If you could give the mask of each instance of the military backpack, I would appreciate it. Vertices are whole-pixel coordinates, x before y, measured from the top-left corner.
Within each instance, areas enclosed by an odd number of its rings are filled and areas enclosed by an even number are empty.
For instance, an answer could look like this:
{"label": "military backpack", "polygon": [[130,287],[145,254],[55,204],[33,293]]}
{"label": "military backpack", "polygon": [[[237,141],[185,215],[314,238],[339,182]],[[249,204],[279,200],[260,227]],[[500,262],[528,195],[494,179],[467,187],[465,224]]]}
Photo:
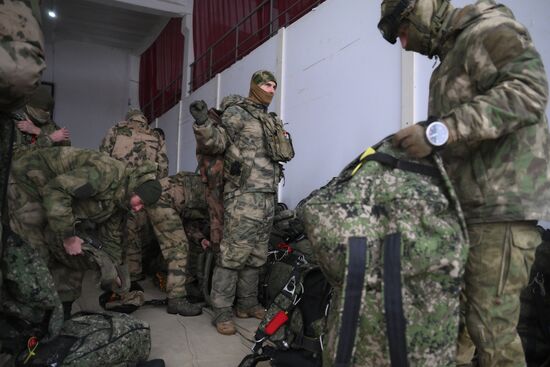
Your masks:
{"label": "military backpack", "polygon": [[327,319],[327,332],[323,340],[323,364],[329,366],[454,366],[459,312],[459,297],[463,267],[467,253],[467,232],[459,204],[439,156],[433,155],[421,160],[411,160],[400,150],[394,148],[389,138],[366,150],[325,186],[313,192],[299,207],[298,214],[303,220],[306,233],[312,244],[316,260],[333,288],[333,293]]}

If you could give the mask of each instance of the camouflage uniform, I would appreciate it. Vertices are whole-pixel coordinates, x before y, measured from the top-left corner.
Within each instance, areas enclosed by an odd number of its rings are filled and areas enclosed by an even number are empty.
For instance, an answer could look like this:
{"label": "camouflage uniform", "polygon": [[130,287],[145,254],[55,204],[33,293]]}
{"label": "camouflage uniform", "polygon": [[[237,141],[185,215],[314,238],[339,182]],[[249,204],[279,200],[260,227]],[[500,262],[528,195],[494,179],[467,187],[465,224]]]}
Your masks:
{"label": "camouflage uniform", "polygon": [[[10,113],[24,105],[26,97],[32,93],[39,84],[42,73],[46,66],[44,58],[44,41],[38,20],[40,15],[37,0],[32,7],[29,1],[16,1],[5,0],[0,3],[0,152],[0,261],[3,255],[3,246],[5,239],[3,228],[5,224],[4,206],[12,155],[12,147],[15,131],[14,116]],[[3,270],[0,270],[0,291],[3,285]],[[31,7],[37,10],[34,15]],[[4,298],[0,293],[0,301]],[[0,365],[3,359],[0,355]]]}
{"label": "camouflage uniform", "polygon": [[272,118],[266,111],[265,106],[239,96],[228,96],[222,102],[222,123],[215,126],[210,118],[202,125],[195,123],[193,127],[198,144],[202,147],[203,153],[211,155],[224,154],[224,221],[223,236],[220,246],[221,253],[214,271],[212,282],[211,300],[215,313],[214,322],[217,324],[231,320],[231,309],[236,295],[236,308],[243,310],[250,309],[258,306],[257,292],[258,286],[259,267],[265,264],[267,256],[267,248],[273,220],[277,187],[282,172],[279,163],[272,160],[268,155],[263,133],[263,123],[251,114]]}
{"label": "camouflage uniform", "polygon": [[[126,116],[126,120],[118,123],[110,129],[98,149],[112,157],[127,163],[132,167],[136,167],[147,161],[156,162],[158,166],[157,171],[157,179],[162,179],[168,175],[168,160],[166,152],[165,140],[158,131],[150,128],[146,117],[138,110],[130,110]],[[127,253],[129,267],[132,278],[140,278],[142,271],[142,246],[146,243],[140,239],[147,235],[147,220],[144,212],[140,212],[127,219]]]}
{"label": "camouflage uniform", "polygon": [[540,241],[534,221],[549,218],[550,180],[548,129],[545,111],[548,95],[547,79],[540,55],[536,50],[526,28],[517,22],[509,9],[490,0],[484,0],[460,9],[454,9],[446,0],[424,0],[412,3],[402,16],[409,23],[407,49],[431,56],[437,55],[442,62],[433,73],[430,83],[429,115],[438,117],[449,128],[449,142],[441,153],[465,213],[471,242],[465,275],[466,319],[467,328],[478,350],[481,366],[525,366],[520,340],[515,329],[519,314],[519,291],[526,285],[535,247]]}
{"label": "camouflage uniform", "polygon": [[[168,273],[166,288],[169,299],[186,297],[186,284],[190,282],[188,274],[188,254],[190,250],[190,244],[183,223],[202,218],[207,218],[205,195],[205,188],[199,176],[193,173],[181,172],[175,175],[164,178],[160,181],[163,191],[160,199],[156,204],[146,207],[146,212],[157,239],[163,256],[167,263]],[[200,232],[197,236],[204,238],[204,234]],[[196,233],[191,233],[192,237],[197,237]]]}
{"label": "camouflage uniform", "polygon": [[[123,279],[122,252],[122,226],[126,215],[129,194],[142,183],[155,178],[156,168],[153,164],[144,164],[137,168],[133,168],[98,152],[67,147],[41,149],[27,154],[12,167],[12,176],[17,184],[11,186],[8,194],[10,223],[11,228],[45,257],[52,255],[52,260],[56,262],[51,269],[57,282],[58,292],[63,302],[72,301],[78,297],[84,269],[102,270],[102,281],[112,281],[117,275],[107,271],[116,267],[119,276]],[[62,244],[64,239],[76,235],[82,235],[74,230],[79,223],[92,226],[102,246],[100,251],[89,245],[81,256],[71,256],[66,253]]]}

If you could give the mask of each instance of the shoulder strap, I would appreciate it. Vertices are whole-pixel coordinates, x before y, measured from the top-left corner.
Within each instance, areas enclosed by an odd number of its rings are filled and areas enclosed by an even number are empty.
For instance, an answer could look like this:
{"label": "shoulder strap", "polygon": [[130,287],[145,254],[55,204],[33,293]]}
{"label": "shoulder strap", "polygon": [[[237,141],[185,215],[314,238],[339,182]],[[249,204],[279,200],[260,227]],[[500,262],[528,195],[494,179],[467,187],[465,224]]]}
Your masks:
{"label": "shoulder strap", "polygon": [[387,335],[389,347],[391,366],[396,367],[408,367],[407,354],[406,337],[405,333],[406,325],[403,309],[401,287],[401,233],[393,233],[385,237],[384,242],[384,274],[383,278],[384,284],[384,301]]}
{"label": "shoulder strap", "polygon": [[348,262],[348,266],[345,287],[345,297],[343,307],[342,317],[335,361],[335,367],[348,367],[351,365],[352,353],[354,347],[361,305],[361,301],[364,285],[365,269],[367,261],[367,239],[364,237],[353,237],[349,239]]}

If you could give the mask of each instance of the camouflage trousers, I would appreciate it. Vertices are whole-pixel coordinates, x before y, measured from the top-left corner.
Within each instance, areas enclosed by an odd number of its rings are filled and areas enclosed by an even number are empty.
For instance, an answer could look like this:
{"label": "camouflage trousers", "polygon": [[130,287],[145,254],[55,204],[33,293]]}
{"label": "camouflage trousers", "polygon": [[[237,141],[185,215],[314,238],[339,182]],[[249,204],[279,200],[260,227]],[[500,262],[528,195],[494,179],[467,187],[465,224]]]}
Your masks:
{"label": "camouflage trousers", "polygon": [[159,205],[146,210],[155,235],[157,239],[163,256],[167,264],[167,280],[166,289],[169,299],[185,297],[187,292],[185,287],[191,280],[188,273],[188,266],[189,242],[183,226],[182,221],[177,211],[173,208],[169,206]]}
{"label": "camouflage trousers", "polygon": [[257,294],[258,290],[259,267],[265,264],[267,257],[269,237],[273,222],[275,203],[275,195],[271,193],[245,193],[225,200],[224,226],[223,237],[220,247],[220,252],[212,280],[211,300],[217,319],[225,321],[219,317],[227,317],[231,312],[231,307],[237,297],[236,306],[243,309],[252,307],[258,304]]}
{"label": "camouflage trousers", "polygon": [[126,224],[126,257],[130,274],[131,280],[139,280],[142,276],[143,267],[142,264],[142,259],[144,248],[154,241],[152,228],[151,227],[145,211],[140,211],[128,217]]}
{"label": "camouflage trousers", "polygon": [[530,269],[534,259],[535,248],[542,241],[534,222],[503,222],[499,223],[473,224],[468,226],[470,241],[470,248],[465,271],[465,316],[466,326],[459,337],[457,365],[467,364],[474,354],[467,334],[469,334],[477,350],[481,367],[513,367],[526,366],[522,345],[516,329],[518,323],[520,308],[520,291],[527,285]]}

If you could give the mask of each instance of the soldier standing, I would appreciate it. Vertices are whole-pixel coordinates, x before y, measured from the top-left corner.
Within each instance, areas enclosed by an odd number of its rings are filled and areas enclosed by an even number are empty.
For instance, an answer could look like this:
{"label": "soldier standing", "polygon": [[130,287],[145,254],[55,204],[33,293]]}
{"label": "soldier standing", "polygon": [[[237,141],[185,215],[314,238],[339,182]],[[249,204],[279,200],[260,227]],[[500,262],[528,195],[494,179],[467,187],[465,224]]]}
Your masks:
{"label": "soldier standing", "polygon": [[[138,167],[132,167],[95,151],[65,147],[53,147],[29,152],[25,157],[14,164],[11,174],[16,184],[11,186],[8,194],[10,225],[13,231],[29,244],[46,259],[51,257],[55,263],[50,267],[60,296],[67,313],[73,301],[79,297],[83,274],[86,269],[101,270],[102,287],[112,289],[123,296],[128,290],[127,271],[123,262],[122,233],[125,218],[130,210],[136,212],[157,201],[161,192],[160,184],[156,179],[156,165],[147,162]],[[97,235],[97,244],[83,236],[88,230]]]}
{"label": "soldier standing", "polygon": [[23,153],[31,149],[55,146],[70,146],[70,135],[67,128],[61,128],[53,121],[51,116],[55,102],[46,86],[40,86],[31,96],[23,111],[25,119],[17,122],[17,131],[14,148],[14,160],[18,159]]}
{"label": "soldier standing", "polygon": [[[139,109],[129,109],[125,121],[118,123],[110,129],[100,145],[99,150],[134,167],[138,167],[146,161],[157,162],[157,179],[162,179],[168,175],[168,161],[164,137],[161,133],[150,128],[147,118]],[[130,273],[132,280],[138,280],[142,278],[142,246],[146,243],[140,239],[146,237],[147,220],[145,213],[141,212],[129,218],[127,222],[127,254]]]}
{"label": "soldier standing", "polygon": [[179,172],[178,174],[164,178],[160,182],[162,189],[162,195],[156,204],[149,206],[145,210],[159,244],[163,256],[167,264],[167,275],[166,290],[168,294],[168,302],[167,313],[178,314],[185,316],[194,316],[202,313],[200,305],[191,304],[188,300],[186,286],[190,283],[189,270],[189,258],[190,244],[184,226],[184,221],[195,219],[197,211],[202,218],[206,218],[205,186],[198,175],[186,172]]}
{"label": "soldier standing", "polygon": [[236,301],[236,317],[255,317],[261,319],[265,314],[264,308],[259,304],[257,296],[260,267],[266,263],[268,242],[273,220],[277,188],[281,175],[280,163],[270,152],[265,134],[267,134],[266,123],[283,125],[275,116],[266,112],[276,90],[277,82],[271,71],[258,71],[252,75],[249,97],[232,96],[226,97],[222,103],[222,121],[220,125],[214,125],[208,118],[206,104],[202,101],[194,102],[189,108],[196,121],[193,127],[198,142],[205,153],[211,155],[224,154],[224,221],[223,236],[220,246],[220,252],[212,279],[211,301],[214,311],[214,323],[219,333],[229,335],[237,332],[233,321],[232,305]]}
{"label": "soldier standing", "polygon": [[[432,57],[436,56],[442,61],[431,76],[428,115],[435,118],[403,129],[394,136],[394,144],[403,147],[411,157],[424,157],[435,151],[440,151],[465,213],[471,245],[465,271],[465,307],[466,327],[477,349],[481,366],[524,366],[525,362],[521,343],[516,330],[519,313],[519,292],[527,283],[535,248],[541,241],[535,225],[537,220],[550,218],[548,203],[550,199],[549,138],[545,108],[548,97],[548,84],[542,61],[526,28],[516,21],[508,8],[491,0],[480,1],[473,5],[455,9],[448,0],[384,0],[382,4],[382,16],[379,26],[385,39],[394,44],[398,37],[404,49]],[[470,363],[470,358],[459,363]]]}

